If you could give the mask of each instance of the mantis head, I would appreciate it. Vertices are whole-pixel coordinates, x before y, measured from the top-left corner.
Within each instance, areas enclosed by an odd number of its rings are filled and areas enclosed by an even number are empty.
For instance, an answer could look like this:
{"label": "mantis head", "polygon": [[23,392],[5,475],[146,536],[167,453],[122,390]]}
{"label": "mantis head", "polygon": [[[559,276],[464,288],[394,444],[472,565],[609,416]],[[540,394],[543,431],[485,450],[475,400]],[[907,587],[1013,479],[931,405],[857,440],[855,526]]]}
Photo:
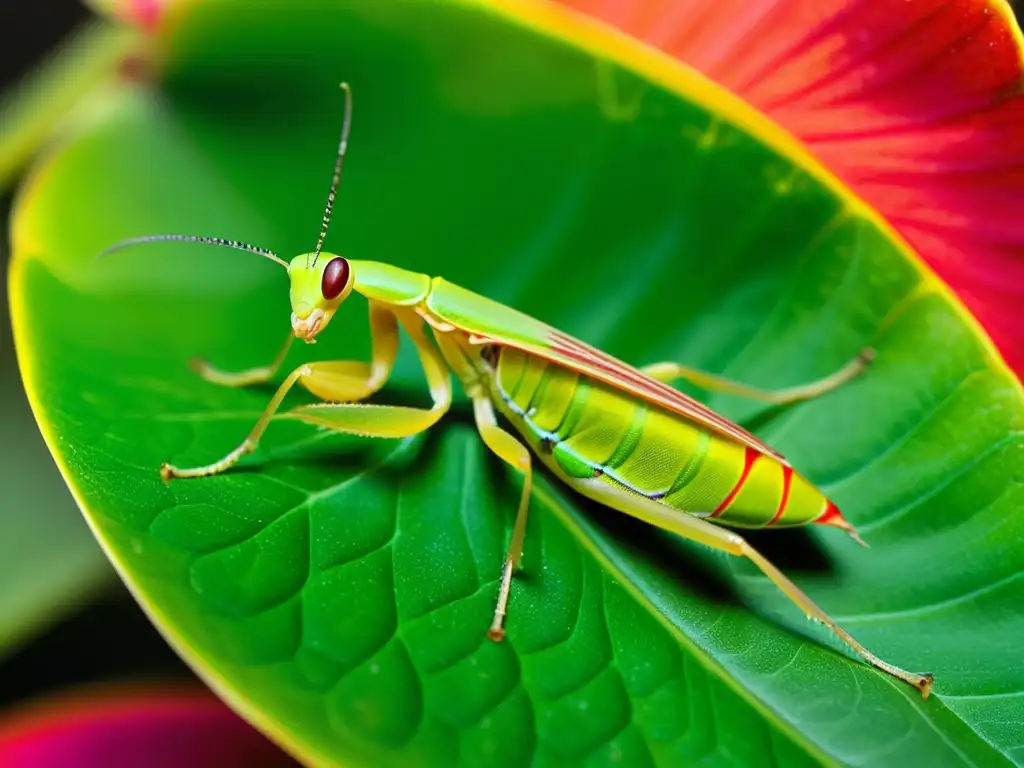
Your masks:
{"label": "mantis head", "polygon": [[295,336],[311,344],[316,335],[326,327],[338,307],[347,298],[353,287],[354,276],[348,261],[343,257],[325,254],[323,259],[310,258],[314,254],[304,254],[295,257],[288,266],[292,314],[291,323]]}
{"label": "mantis head", "polygon": [[105,249],[97,258],[133,244],[164,241],[180,241],[209,244],[237,249],[263,256],[285,268],[290,280],[291,324],[294,336],[312,344],[316,335],[326,327],[336,310],[353,289],[354,277],[349,263],[345,258],[321,251],[327,231],[340,178],[343,159],[346,152],[351,120],[351,91],[347,83],[340,83],[346,97],[346,108],[332,181],[322,222],[322,226],[315,251],[299,255],[287,262],[271,251],[238,241],[215,237],[172,234],[151,235],[127,239]]}

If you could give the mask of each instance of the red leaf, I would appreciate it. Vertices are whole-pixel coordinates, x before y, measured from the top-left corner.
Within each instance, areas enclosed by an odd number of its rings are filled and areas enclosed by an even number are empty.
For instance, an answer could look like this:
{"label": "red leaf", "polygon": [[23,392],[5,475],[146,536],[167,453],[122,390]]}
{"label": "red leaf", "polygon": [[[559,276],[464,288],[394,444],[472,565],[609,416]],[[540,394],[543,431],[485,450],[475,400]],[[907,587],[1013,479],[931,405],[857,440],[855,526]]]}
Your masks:
{"label": "red leaf", "polygon": [[751,103],[804,142],[809,151],[887,219],[973,312],[1019,377],[1024,370],[1024,154],[1024,43],[1007,3],[998,0],[559,0],[658,48],[697,69]]}

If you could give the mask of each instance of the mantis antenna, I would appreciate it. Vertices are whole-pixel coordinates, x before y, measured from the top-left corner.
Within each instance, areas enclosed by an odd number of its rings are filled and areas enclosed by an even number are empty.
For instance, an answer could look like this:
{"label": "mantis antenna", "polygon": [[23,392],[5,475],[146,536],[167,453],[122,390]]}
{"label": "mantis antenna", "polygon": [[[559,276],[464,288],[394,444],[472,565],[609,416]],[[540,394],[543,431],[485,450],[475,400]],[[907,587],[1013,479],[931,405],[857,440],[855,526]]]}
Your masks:
{"label": "mantis antenna", "polygon": [[311,264],[307,264],[307,267],[315,266],[319,257],[328,228],[338,185],[340,178],[343,160],[346,152],[351,121],[351,107],[352,101],[351,90],[347,82],[342,82],[339,87],[345,92],[346,100],[345,111],[338,151],[331,185],[322,222],[322,227]]}
{"label": "mantis antenna", "polygon": [[[287,270],[289,265],[276,254],[271,251],[239,241],[213,237],[173,234],[159,234],[126,239],[109,247],[97,255],[98,259],[120,249],[136,244],[166,241],[177,241],[209,244],[237,249],[263,256],[281,265]],[[311,264],[307,258],[307,269],[315,265],[319,257],[328,228],[338,185],[340,180],[343,160],[346,153],[351,121],[352,101],[350,85],[343,81],[340,85],[346,96],[346,104],[337,157],[330,189],[322,222],[322,227]]]}
{"label": "mantis antenna", "polygon": [[123,248],[136,244],[165,241],[179,241],[209,244],[237,249],[263,256],[281,265],[287,270],[289,264],[271,251],[238,241],[214,237],[171,234],[155,235],[143,236],[124,240],[109,247],[97,255],[97,259]]}

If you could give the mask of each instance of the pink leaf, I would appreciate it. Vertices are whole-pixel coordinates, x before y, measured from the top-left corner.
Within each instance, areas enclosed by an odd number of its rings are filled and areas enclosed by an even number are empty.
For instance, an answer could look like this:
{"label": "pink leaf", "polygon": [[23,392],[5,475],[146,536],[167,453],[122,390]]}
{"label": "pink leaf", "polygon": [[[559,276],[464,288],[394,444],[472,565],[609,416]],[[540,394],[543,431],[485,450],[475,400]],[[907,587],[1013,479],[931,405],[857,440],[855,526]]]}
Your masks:
{"label": "pink leaf", "polygon": [[105,686],[73,692],[27,706],[0,717],[0,764],[6,768],[107,768],[111,766],[143,766],[150,768],[220,768],[237,765],[260,768],[297,765],[292,760],[205,689],[179,688]]}
{"label": "pink leaf", "polygon": [[1018,376],[1024,369],[1024,158],[1024,44],[1010,8],[1003,0],[611,0],[560,0],[670,54],[746,99],[804,142],[808,150],[886,217],[978,318]]}

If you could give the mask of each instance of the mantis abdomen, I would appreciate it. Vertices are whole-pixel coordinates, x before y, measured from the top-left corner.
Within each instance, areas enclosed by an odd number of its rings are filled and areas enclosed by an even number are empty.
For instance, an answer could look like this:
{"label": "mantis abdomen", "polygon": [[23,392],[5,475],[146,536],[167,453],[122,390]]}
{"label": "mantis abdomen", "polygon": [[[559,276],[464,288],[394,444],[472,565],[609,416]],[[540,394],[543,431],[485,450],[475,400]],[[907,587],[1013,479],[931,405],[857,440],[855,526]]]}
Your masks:
{"label": "mantis abdomen", "polygon": [[812,522],[825,522],[835,508],[821,492],[789,466],[687,419],[639,399],[585,375],[512,348],[502,348],[492,386],[497,404],[546,464],[572,478],[596,478],[618,489],[646,496],[679,511],[710,518],[727,525],[747,528],[800,526]]}

